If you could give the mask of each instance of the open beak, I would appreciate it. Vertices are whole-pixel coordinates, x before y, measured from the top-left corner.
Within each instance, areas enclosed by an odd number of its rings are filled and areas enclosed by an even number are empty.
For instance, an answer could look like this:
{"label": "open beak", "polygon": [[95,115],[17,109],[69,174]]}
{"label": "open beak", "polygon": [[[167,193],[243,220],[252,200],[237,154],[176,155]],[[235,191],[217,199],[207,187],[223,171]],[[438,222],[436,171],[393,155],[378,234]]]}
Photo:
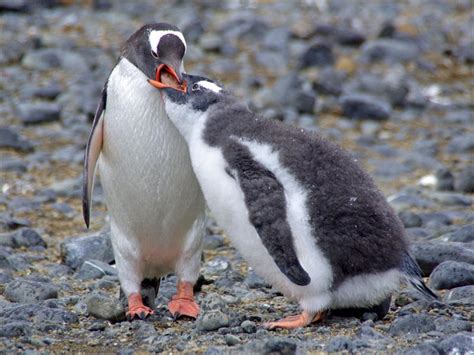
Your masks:
{"label": "open beak", "polygon": [[173,68],[165,64],[160,64],[156,71],[156,80],[148,79],[148,82],[153,86],[159,89],[167,88],[171,88],[181,92],[186,93],[187,87],[186,81],[181,82],[179,77]]}

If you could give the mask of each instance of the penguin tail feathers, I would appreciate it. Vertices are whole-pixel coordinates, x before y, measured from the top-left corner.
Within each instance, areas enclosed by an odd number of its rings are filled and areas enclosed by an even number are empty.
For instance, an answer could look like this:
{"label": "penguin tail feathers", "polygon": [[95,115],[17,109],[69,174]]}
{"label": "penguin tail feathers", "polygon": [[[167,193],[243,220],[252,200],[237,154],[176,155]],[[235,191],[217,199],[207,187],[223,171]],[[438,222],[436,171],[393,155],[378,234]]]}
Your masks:
{"label": "penguin tail feathers", "polygon": [[402,270],[406,279],[410,286],[412,286],[422,298],[431,301],[439,300],[439,296],[430,289],[425,283],[423,279],[423,274],[419,266],[410,254],[406,253],[403,259]]}

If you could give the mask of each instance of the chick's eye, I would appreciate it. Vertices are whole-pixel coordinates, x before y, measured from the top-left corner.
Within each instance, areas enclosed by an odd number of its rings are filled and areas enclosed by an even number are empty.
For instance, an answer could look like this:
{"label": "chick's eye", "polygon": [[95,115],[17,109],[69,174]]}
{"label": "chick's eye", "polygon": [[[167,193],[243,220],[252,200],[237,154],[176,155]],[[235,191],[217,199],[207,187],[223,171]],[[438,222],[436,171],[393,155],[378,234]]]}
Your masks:
{"label": "chick's eye", "polygon": [[192,91],[195,91],[200,90],[200,86],[196,83],[192,86]]}
{"label": "chick's eye", "polygon": [[159,55],[158,57],[158,53],[152,50],[151,51],[151,55],[156,59],[158,59]]}

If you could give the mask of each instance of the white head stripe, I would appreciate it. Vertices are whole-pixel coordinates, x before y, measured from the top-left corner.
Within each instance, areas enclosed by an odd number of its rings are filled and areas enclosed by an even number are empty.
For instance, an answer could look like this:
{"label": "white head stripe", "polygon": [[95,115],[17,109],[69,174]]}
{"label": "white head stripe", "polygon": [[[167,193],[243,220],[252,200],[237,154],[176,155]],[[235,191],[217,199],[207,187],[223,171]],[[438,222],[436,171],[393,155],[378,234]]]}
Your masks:
{"label": "white head stripe", "polygon": [[182,42],[184,46],[186,51],[187,47],[185,39],[182,33],[178,31],[168,30],[152,30],[149,35],[149,42],[151,47],[155,52],[157,48],[160,41],[163,36],[170,34],[177,36]]}
{"label": "white head stripe", "polygon": [[207,89],[212,91],[216,93],[218,93],[223,89],[217,85],[216,84],[206,80],[202,80],[196,83],[196,84]]}

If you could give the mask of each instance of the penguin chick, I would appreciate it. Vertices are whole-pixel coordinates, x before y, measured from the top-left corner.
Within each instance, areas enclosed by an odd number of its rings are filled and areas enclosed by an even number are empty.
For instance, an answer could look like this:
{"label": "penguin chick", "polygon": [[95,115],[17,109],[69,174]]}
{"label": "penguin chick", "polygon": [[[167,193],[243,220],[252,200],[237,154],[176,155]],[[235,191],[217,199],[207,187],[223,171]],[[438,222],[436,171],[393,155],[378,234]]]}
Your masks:
{"label": "penguin chick", "polygon": [[183,75],[188,87],[185,93],[169,87],[162,89],[166,111],[188,144],[193,167],[211,212],[252,268],[286,296],[295,298],[303,310],[301,314],[265,324],[267,328],[296,328],[323,319],[326,310],[332,308],[365,307],[377,304],[397,290],[401,280],[405,278],[428,298],[437,298],[424,284],[419,267],[409,254],[403,226],[371,179],[350,155],[334,144],[312,133],[255,115],[244,105],[214,82],[202,77]]}
{"label": "penguin chick", "polygon": [[[167,305],[174,318],[184,315],[196,318],[200,310],[193,297],[193,286],[198,277],[205,224],[205,203],[200,188],[193,172],[186,143],[166,115],[160,93],[146,82],[151,78],[173,78],[180,83],[183,70],[183,57],[186,51],[186,42],[178,27],[163,23],[145,25],[132,35],[125,44],[118,62],[112,70],[104,86],[87,145],[84,166],[83,210],[85,222],[89,226],[91,201],[96,162],[99,168],[111,225],[111,238],[122,291],[128,299],[128,317],[132,319],[136,317],[144,318],[153,312],[154,299],[158,290],[160,278],[171,272],[177,273],[178,281],[177,293]],[[144,302],[142,294],[146,285],[153,287],[150,303]]]}

